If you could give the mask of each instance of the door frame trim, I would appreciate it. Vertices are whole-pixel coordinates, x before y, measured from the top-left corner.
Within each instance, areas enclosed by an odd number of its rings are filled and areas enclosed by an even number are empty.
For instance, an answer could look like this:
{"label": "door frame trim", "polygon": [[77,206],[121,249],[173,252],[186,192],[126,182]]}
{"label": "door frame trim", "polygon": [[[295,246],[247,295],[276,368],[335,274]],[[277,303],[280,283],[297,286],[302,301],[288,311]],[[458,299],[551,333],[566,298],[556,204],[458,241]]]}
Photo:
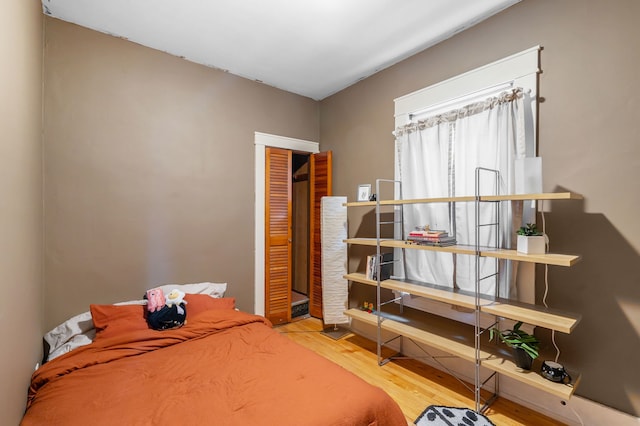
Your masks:
{"label": "door frame trim", "polygon": [[254,189],[255,197],[254,228],[254,314],[265,315],[265,264],[265,228],[264,224],[265,210],[265,147],[272,147],[286,149],[297,152],[302,152],[314,154],[319,152],[319,143],[305,140],[263,133],[254,132],[255,185]]}

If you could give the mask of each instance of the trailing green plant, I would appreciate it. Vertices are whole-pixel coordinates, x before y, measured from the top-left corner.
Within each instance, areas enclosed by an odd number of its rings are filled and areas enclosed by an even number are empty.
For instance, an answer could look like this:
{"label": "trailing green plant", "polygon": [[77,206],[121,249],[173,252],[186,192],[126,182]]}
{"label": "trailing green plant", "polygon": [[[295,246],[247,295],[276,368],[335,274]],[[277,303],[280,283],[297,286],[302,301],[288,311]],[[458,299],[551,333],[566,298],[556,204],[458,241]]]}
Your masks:
{"label": "trailing green plant", "polygon": [[520,329],[523,323],[521,320],[513,326],[513,329],[507,330],[500,330],[495,327],[490,329],[490,342],[497,335],[502,342],[513,348],[519,348],[524,350],[532,359],[536,359],[539,355],[538,349],[540,343],[535,336],[531,335]]}
{"label": "trailing green plant", "polygon": [[539,236],[544,235],[537,228],[536,224],[532,224],[530,223],[525,226],[520,227],[517,231],[518,236],[519,235],[530,236]]}

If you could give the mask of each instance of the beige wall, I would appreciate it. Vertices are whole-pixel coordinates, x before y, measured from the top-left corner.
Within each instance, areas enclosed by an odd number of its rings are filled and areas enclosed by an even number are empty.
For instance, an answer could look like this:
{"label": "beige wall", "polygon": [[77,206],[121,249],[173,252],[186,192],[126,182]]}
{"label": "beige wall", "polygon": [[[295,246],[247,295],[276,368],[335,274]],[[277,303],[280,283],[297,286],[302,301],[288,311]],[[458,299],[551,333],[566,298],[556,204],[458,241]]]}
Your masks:
{"label": "beige wall", "polygon": [[[552,251],[582,253],[583,262],[572,268],[551,267],[549,273],[550,292],[547,301],[551,306],[583,314],[583,320],[572,335],[557,334],[556,339],[562,351],[559,361],[584,373],[577,394],[634,415],[640,414],[640,370],[636,367],[640,346],[640,287],[637,280],[640,275],[640,222],[637,217],[640,206],[640,121],[638,115],[640,56],[640,3],[634,0],[601,1],[597,0],[525,0],[489,20],[321,102],[321,146],[334,151],[334,193],[354,199],[358,183],[374,183],[376,178],[393,178],[393,99],[536,45],[542,45],[541,61],[539,123],[539,153],[543,158],[544,190],[551,191],[565,189],[584,194],[585,202],[556,202],[545,205],[547,226]],[[350,236],[372,231],[371,212],[350,212]],[[350,269],[358,268],[360,252],[351,249]],[[542,294],[544,283],[538,282],[538,298]],[[542,277],[544,270],[539,267],[537,276]]]}
{"label": "beige wall", "polygon": [[41,145],[42,97],[41,83],[42,61],[42,17],[40,1],[10,0],[4,2],[0,20],[0,246],[0,290],[4,301],[0,310],[0,321],[5,348],[0,352],[0,422],[7,425],[17,425],[23,413],[30,376],[41,355],[41,339],[43,328],[42,243],[42,150]]}
{"label": "beige wall", "polygon": [[141,298],[147,288],[162,284],[209,281],[230,283],[227,295],[236,297],[239,308],[253,312],[254,131],[318,141],[318,102],[174,57],[164,53],[54,19],[46,18],[44,136],[46,325],[51,328],[71,315],[87,310],[90,303],[105,303]]}

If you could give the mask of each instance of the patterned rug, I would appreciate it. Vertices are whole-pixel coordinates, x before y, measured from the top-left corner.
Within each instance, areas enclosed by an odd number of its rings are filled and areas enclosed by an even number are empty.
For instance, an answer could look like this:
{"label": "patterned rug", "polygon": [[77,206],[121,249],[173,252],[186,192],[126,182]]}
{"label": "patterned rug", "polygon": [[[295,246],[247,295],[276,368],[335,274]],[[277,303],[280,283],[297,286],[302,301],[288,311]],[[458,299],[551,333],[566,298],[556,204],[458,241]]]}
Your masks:
{"label": "patterned rug", "polygon": [[468,408],[459,408],[431,405],[424,410],[414,422],[416,426],[495,426],[491,421],[484,416]]}

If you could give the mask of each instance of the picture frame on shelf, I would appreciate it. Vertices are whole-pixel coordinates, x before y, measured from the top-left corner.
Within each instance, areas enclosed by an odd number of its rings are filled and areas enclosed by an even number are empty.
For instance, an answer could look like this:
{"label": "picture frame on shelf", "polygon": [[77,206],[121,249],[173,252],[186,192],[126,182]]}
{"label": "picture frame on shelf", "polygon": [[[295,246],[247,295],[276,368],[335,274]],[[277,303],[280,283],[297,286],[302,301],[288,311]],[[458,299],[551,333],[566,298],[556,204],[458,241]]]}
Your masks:
{"label": "picture frame on shelf", "polygon": [[369,201],[369,199],[371,195],[371,184],[359,184],[358,187],[357,197],[357,201]]}

